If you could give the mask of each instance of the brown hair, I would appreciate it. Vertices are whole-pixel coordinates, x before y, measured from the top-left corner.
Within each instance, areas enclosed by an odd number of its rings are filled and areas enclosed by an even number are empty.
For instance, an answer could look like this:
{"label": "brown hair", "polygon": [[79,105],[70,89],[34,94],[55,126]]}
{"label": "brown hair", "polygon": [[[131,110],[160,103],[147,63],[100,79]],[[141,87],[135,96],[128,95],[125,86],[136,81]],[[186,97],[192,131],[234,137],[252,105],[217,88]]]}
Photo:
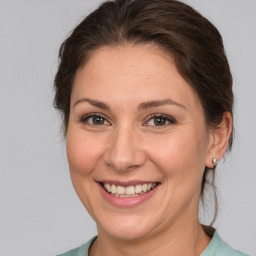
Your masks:
{"label": "brown hair", "polygon": [[[100,47],[120,45],[128,43],[133,44],[142,44],[153,43],[159,46],[166,52],[172,55],[180,74],[190,85],[196,92],[199,97],[204,110],[205,118],[208,127],[217,128],[220,124],[223,117],[223,113],[227,111],[232,114],[233,104],[232,77],[224,49],[222,38],[216,27],[191,7],[177,0],[116,0],[105,2],[89,15],[75,28],[71,34],[62,44],[59,53],[60,61],[54,84],[56,92],[54,102],[55,106],[63,115],[63,121],[65,132],[67,131],[70,107],[70,98],[72,90],[72,86],[77,70],[83,66],[89,58],[91,53]],[[202,180],[201,199],[203,199],[205,185],[210,184],[214,187],[215,202],[217,200],[214,183],[215,169],[206,168]],[[229,139],[228,150],[232,145],[233,133]],[[211,180],[206,177],[210,174],[209,170],[212,170]],[[217,213],[217,208],[215,208],[214,223]]]}

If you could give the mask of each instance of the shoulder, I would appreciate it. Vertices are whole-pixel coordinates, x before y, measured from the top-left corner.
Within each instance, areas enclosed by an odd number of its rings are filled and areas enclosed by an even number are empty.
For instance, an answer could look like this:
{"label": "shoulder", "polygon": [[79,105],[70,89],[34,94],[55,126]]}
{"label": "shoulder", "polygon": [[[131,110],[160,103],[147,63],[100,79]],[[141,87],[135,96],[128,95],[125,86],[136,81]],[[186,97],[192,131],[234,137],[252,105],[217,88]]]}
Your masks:
{"label": "shoulder", "polygon": [[212,239],[210,243],[203,253],[202,252],[201,256],[248,256],[248,255],[237,250],[232,249],[227,243],[223,241],[217,232],[215,232]]}
{"label": "shoulder", "polygon": [[97,237],[98,236],[95,236],[86,243],[79,247],[71,250],[57,256],[88,256],[88,254],[89,248],[92,243]]}

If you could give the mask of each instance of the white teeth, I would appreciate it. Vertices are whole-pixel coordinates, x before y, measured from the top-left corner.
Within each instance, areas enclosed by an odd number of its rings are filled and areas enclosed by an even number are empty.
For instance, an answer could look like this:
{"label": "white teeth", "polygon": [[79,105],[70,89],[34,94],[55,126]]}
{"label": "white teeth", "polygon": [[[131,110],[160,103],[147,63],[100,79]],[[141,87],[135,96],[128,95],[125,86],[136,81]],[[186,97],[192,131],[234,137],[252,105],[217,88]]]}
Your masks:
{"label": "white teeth", "polygon": [[148,188],[147,184],[143,184],[142,187],[143,192],[145,192],[149,189]]}
{"label": "white teeth", "polygon": [[[117,186],[117,190],[116,193],[120,195],[123,194],[125,194],[125,189],[126,191],[125,187],[119,186]],[[112,192],[112,191],[111,190],[111,192]]]}
{"label": "white teeth", "polygon": [[134,186],[128,186],[130,187],[126,187],[126,194],[129,195],[135,194],[135,190]]}
{"label": "white teeth", "polygon": [[121,186],[117,186],[113,184],[111,185],[107,183],[103,183],[104,187],[106,190],[107,191],[113,195],[119,197],[134,197],[139,195],[139,194],[148,192],[156,186],[156,183],[151,183],[139,184],[135,186],[131,186],[125,187]]}
{"label": "white teeth", "polygon": [[111,186],[111,190],[109,192],[111,191],[111,193],[116,193],[117,191],[117,189],[115,185],[113,183]]}
{"label": "white teeth", "polygon": [[108,192],[111,192],[111,186],[107,183],[106,184],[105,182],[104,187]]}
{"label": "white teeth", "polygon": [[135,192],[137,193],[141,193],[142,191],[142,185],[136,185],[135,188]]}

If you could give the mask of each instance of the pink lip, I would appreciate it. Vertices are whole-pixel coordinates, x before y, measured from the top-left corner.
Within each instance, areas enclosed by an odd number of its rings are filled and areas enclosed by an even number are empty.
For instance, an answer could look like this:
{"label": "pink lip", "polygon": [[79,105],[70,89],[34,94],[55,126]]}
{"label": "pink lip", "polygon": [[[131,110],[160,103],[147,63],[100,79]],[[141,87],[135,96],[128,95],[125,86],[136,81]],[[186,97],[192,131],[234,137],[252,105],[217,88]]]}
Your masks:
{"label": "pink lip", "polygon": [[[136,196],[137,197],[126,197],[128,198],[117,197],[112,195],[105,190],[100,183],[98,183],[99,185],[100,191],[104,199],[109,203],[114,206],[119,207],[134,207],[139,205],[150,199],[154,194],[157,190],[159,186],[156,186],[155,188],[148,192],[144,194]],[[116,182],[115,184],[117,184]],[[145,184],[144,182],[143,184]]]}

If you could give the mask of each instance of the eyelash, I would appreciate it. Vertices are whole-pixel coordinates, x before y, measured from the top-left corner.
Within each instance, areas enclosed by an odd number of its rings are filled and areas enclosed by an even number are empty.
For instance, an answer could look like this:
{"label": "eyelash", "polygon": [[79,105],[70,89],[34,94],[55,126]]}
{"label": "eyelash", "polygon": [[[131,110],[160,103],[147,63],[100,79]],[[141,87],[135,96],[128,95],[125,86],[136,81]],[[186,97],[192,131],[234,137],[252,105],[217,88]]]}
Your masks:
{"label": "eyelash", "polygon": [[[99,113],[92,113],[88,114],[84,116],[81,116],[83,117],[79,120],[83,123],[87,123],[85,124],[92,126],[97,126],[97,125],[89,123],[88,120],[89,118],[98,117],[103,118],[106,122],[107,120],[107,118],[103,115]],[[98,126],[100,126],[99,124]]]}
{"label": "eyelash", "polygon": [[[152,119],[156,118],[160,118],[165,119],[168,123],[169,121],[169,124],[176,124],[178,122],[175,119],[167,115],[163,114],[153,114],[149,116],[146,122],[147,123]],[[163,124],[165,125],[159,125],[161,126],[154,125],[154,127],[159,128],[166,127],[168,124]],[[146,126],[145,124],[142,125]]]}
{"label": "eyelash", "polygon": [[[160,118],[164,119],[171,124],[175,124],[177,123],[175,119],[167,115],[163,114],[153,114],[148,117],[146,122],[144,123],[143,122],[143,126],[146,126],[146,123],[147,123],[152,119],[156,118]],[[106,117],[103,115],[99,113],[91,113],[84,116],[80,119],[80,122],[85,123],[90,126],[100,126],[102,125],[97,125],[89,123],[88,120],[89,118],[98,117],[103,118],[105,122],[106,121],[108,122]],[[163,125],[158,126],[156,125],[151,125],[158,128],[161,128],[166,126],[169,124],[165,124]]]}

